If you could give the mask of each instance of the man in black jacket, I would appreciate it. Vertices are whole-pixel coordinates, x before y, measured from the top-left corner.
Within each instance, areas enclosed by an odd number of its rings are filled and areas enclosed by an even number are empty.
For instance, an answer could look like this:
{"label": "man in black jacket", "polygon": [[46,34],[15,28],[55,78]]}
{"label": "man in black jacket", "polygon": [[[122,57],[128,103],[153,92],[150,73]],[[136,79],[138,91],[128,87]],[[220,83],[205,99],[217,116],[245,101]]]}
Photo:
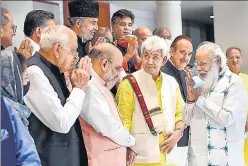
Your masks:
{"label": "man in black jacket", "polygon": [[[167,62],[162,68],[161,70],[167,74],[168,74],[174,77],[177,81],[180,87],[181,94],[185,102],[186,102],[187,98],[186,79],[185,81],[186,73],[184,69],[188,64],[189,63],[193,53],[193,47],[191,39],[187,36],[185,35],[181,35],[177,37],[176,37],[172,43],[171,45],[171,49],[170,51],[171,57]],[[186,147],[188,146],[189,134],[189,127],[187,127],[184,131],[183,136],[181,139],[178,143],[178,147]],[[187,150],[186,148],[185,150],[181,150],[185,157],[182,156],[182,162],[186,162]]]}
{"label": "man in black jacket", "polygon": [[99,3],[94,0],[72,0],[72,1],[68,3],[70,18],[71,28],[77,35],[78,44],[78,48],[77,50],[79,54],[79,58],[81,58],[88,54],[86,50],[86,42],[91,40],[93,38],[94,34],[98,28],[99,7]]}
{"label": "man in black jacket", "polygon": [[[78,117],[82,108],[85,95],[85,90],[87,89],[90,73],[89,75],[91,63],[90,58],[87,57],[81,58],[77,69],[73,69],[75,60],[78,56],[77,47],[77,36],[71,29],[66,27],[63,25],[55,25],[44,28],[41,34],[40,45],[40,50],[35,55],[28,59],[28,66],[27,71],[29,75],[30,82],[30,86],[29,90],[25,96],[24,101],[26,105],[30,109],[32,113],[29,120],[29,130],[34,140],[43,166],[88,166],[88,160],[79,122]],[[70,79],[73,87],[70,94],[67,88],[63,72],[70,72]]]}

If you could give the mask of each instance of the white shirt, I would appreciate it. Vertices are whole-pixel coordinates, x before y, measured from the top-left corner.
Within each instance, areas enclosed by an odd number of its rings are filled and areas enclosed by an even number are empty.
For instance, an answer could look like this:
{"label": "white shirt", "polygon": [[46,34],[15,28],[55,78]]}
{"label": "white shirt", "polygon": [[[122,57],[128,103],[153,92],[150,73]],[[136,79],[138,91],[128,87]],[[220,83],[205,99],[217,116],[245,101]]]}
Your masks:
{"label": "white shirt", "polygon": [[[230,166],[238,166],[244,165],[243,153],[244,139],[245,114],[247,103],[247,95],[244,88],[242,81],[239,77],[233,74],[231,78],[229,75],[230,71],[228,69],[227,74],[215,84],[213,90],[208,95],[204,96],[200,96],[194,104],[186,104],[183,114],[185,123],[191,126],[190,130],[191,132],[190,140],[189,145],[189,166],[207,165],[210,156],[212,164],[215,164],[213,161],[217,162],[224,161],[226,157]],[[224,139],[226,139],[228,148],[228,157],[221,149],[217,154],[217,151],[209,153],[208,144],[212,145],[214,148],[219,147],[225,147]],[[226,137],[222,130],[226,126]],[[224,92],[227,92],[225,97]],[[216,164],[218,165],[224,165],[222,164]],[[208,130],[207,126],[210,127]],[[231,79],[229,82],[229,78]]]}
{"label": "white shirt", "polygon": [[62,106],[59,98],[57,93],[56,93],[41,69],[37,66],[31,66],[27,68],[28,76],[29,74],[30,85],[29,90],[24,97],[24,101],[27,106],[36,117],[45,125],[53,131],[61,133],[68,133],[71,128],[75,122],[79,115],[82,107],[85,95],[84,91],[78,88],[73,88],[73,89],[69,97],[68,97],[64,106]]}
{"label": "white shirt", "polygon": [[33,41],[31,38],[27,37],[27,40],[28,38],[31,42],[32,47],[33,45],[33,49],[32,56],[36,53],[34,52],[39,52],[40,48],[39,44]]}
{"label": "white shirt", "polygon": [[[110,108],[109,104],[106,98],[102,94],[101,92],[96,85],[92,83],[94,80],[95,73],[89,83],[89,88],[87,89],[84,102],[80,116],[91,126],[99,133],[103,134],[102,135],[107,137],[116,143],[122,146],[130,147],[134,145],[135,143],[135,139],[124,126],[121,120],[116,119],[112,114]],[[100,88],[106,88],[102,86],[101,86]],[[109,97],[112,97],[111,93]]]}

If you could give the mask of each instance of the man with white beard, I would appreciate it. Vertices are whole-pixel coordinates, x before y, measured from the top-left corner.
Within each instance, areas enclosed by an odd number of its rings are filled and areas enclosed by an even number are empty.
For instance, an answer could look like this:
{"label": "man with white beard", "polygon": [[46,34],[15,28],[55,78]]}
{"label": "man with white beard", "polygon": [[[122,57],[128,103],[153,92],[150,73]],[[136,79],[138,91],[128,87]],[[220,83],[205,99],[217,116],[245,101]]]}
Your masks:
{"label": "man with white beard", "polygon": [[186,83],[187,85],[187,103],[183,112],[185,123],[191,126],[190,131],[189,151],[188,166],[244,166],[244,157],[243,153],[244,149],[244,130],[246,119],[245,113],[247,104],[247,95],[243,84],[241,78],[230,71],[226,65],[226,57],[219,46],[210,42],[203,42],[198,48],[196,54],[196,67],[200,78],[207,83],[203,87],[194,89],[192,86],[192,81],[190,73],[187,73]]}

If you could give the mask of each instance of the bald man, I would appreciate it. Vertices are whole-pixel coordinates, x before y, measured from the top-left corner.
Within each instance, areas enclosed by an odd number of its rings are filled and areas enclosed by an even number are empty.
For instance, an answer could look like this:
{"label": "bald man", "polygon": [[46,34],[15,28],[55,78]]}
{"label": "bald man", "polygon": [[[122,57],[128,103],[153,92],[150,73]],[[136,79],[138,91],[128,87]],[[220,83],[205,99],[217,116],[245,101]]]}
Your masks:
{"label": "bald man", "polygon": [[146,27],[140,27],[136,29],[134,33],[134,35],[138,36],[137,37],[138,45],[141,46],[144,41],[149,37],[153,35],[152,34],[151,30]]}
{"label": "bald man", "polygon": [[110,91],[107,87],[107,84],[114,81],[119,79],[120,72],[123,70],[122,67],[123,56],[119,49],[111,44],[107,43],[101,43],[92,49],[89,55],[92,61],[93,68],[91,72],[92,78],[89,83],[89,87],[86,93],[84,104],[81,110],[83,110],[80,115],[81,116],[80,121],[84,138],[86,144],[85,144],[88,156],[89,166],[126,166],[126,147],[132,147],[135,143],[135,139],[123,125],[123,124],[118,113],[118,109],[116,106],[115,101]]}
{"label": "bald man", "polygon": [[159,27],[161,28],[157,28],[153,31],[153,35],[155,35],[165,39],[171,40],[171,33],[169,29],[165,27]]}

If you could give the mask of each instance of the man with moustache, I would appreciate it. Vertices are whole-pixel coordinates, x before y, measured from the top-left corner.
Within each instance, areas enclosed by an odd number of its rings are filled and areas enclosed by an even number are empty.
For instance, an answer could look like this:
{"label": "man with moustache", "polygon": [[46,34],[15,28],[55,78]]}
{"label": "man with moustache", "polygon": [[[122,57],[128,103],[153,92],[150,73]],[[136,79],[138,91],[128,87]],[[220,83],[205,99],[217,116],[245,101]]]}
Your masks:
{"label": "man with moustache", "polygon": [[[161,69],[162,71],[171,76],[174,77],[179,85],[182,97],[184,100],[184,102],[186,102],[187,94],[186,82],[185,81],[186,74],[184,69],[188,64],[192,56],[193,52],[193,45],[191,40],[188,36],[184,35],[179,35],[181,36],[176,37],[172,43],[170,47],[170,52],[171,56],[169,60],[167,62]],[[184,131],[183,136],[179,142],[178,143],[178,151],[180,152],[180,156],[182,156],[181,163],[181,165],[185,165],[187,158],[188,145],[189,135],[189,127],[186,127]]]}
{"label": "man with moustache", "polygon": [[181,157],[177,153],[177,143],[181,138],[185,126],[182,120],[182,112],[183,100],[181,96],[179,85],[174,78],[160,71],[161,66],[165,64],[169,56],[170,43],[167,41],[157,36],[152,36],[143,42],[141,49],[142,57],[142,69],[139,70],[129,75],[120,83],[116,97],[121,117],[125,126],[136,139],[136,144],[131,148],[135,151],[128,153],[128,159],[130,166],[133,162],[135,166],[166,166],[167,164],[171,166],[176,166]]}
{"label": "man with moustache", "polygon": [[137,37],[138,45],[138,54],[140,57],[141,53],[141,46],[144,41],[149,37],[152,36],[152,33],[150,29],[146,27],[139,27],[134,31],[134,35]]}
{"label": "man with moustache", "polygon": [[226,64],[226,56],[218,45],[210,42],[205,42],[200,44],[196,52],[196,67],[199,73],[199,77],[207,83],[203,87],[194,89],[191,77],[189,73],[187,73],[187,103],[184,112],[184,120],[190,127],[191,132],[189,147],[189,154],[188,165],[191,166],[223,165],[234,166],[244,166],[244,137],[246,118],[246,111],[248,98],[241,78],[229,70]]}
{"label": "man with moustache", "polygon": [[125,48],[117,44],[118,39],[125,35],[132,35],[132,30],[135,17],[132,12],[125,9],[120,9],[114,13],[111,19],[111,24],[113,33],[114,41],[115,45],[119,48],[123,55],[123,66],[124,70],[128,73],[132,73],[140,69],[141,65],[141,60],[138,54],[138,46],[137,37],[133,37],[132,41],[131,42],[127,48]]}
{"label": "man with moustache", "polygon": [[71,29],[77,34],[78,42],[78,48],[77,50],[79,54],[79,58],[81,58],[88,54],[86,50],[86,42],[92,40],[93,37],[98,28],[99,7],[99,3],[94,0],[73,0],[68,3],[69,12],[70,16]]}
{"label": "man with moustache", "polygon": [[[88,166],[88,161],[80,126],[78,118],[82,108],[85,96],[85,92],[87,88],[90,75],[91,61],[89,57],[81,58],[77,69],[74,69],[74,63],[78,56],[77,47],[78,47],[76,34],[69,28],[63,25],[46,26],[41,33],[40,46],[40,50],[33,56],[28,59],[28,71],[30,82],[30,86],[29,90],[25,96],[24,101],[26,105],[30,109],[32,113],[29,120],[29,130],[32,137],[33,137],[43,166],[67,166],[71,165],[76,166]],[[71,93],[68,91],[64,77],[64,72],[69,72],[72,85],[72,89]]]}
{"label": "man with moustache", "polygon": [[135,139],[124,126],[119,115],[117,105],[116,107],[115,101],[108,87],[108,83],[119,79],[122,68],[122,63],[123,57],[119,49],[111,44],[107,43],[102,43],[93,48],[89,55],[92,61],[93,68],[91,72],[92,77],[89,83],[89,87],[87,91],[82,109],[80,121],[82,127],[82,131],[86,145],[87,153],[88,154],[89,166],[126,166],[126,147],[132,147],[135,143]]}
{"label": "man with moustache", "polygon": [[[229,69],[234,73],[239,75],[242,79],[246,90],[248,93],[248,75],[240,72],[240,68],[243,62],[243,58],[241,53],[241,49],[237,47],[231,47],[227,49],[226,53],[228,65]],[[248,165],[248,137],[245,141],[245,147],[244,145],[245,153],[244,151],[245,159],[245,164]],[[245,131],[248,133],[248,116],[247,119]],[[248,114],[248,108],[247,110],[247,116]]]}

